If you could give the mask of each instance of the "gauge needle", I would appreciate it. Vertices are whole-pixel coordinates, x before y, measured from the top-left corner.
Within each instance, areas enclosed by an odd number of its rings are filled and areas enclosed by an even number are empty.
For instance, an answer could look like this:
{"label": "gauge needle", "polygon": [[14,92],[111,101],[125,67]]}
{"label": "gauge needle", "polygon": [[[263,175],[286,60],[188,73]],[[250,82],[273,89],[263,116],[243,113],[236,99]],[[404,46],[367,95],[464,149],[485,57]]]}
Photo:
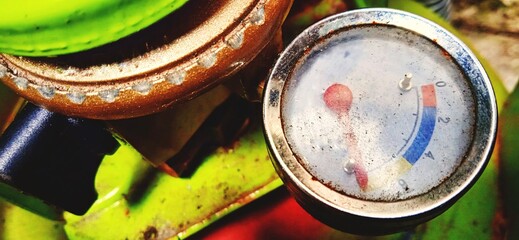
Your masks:
{"label": "gauge needle", "polygon": [[358,149],[357,138],[351,127],[349,116],[349,110],[350,110],[353,98],[351,90],[346,85],[335,83],[326,89],[323,95],[324,102],[328,108],[337,114],[341,122],[346,128],[346,141],[349,153],[349,159],[344,167],[347,173],[355,173],[356,180],[362,190],[365,191],[368,185],[368,175],[362,163],[361,155]]}

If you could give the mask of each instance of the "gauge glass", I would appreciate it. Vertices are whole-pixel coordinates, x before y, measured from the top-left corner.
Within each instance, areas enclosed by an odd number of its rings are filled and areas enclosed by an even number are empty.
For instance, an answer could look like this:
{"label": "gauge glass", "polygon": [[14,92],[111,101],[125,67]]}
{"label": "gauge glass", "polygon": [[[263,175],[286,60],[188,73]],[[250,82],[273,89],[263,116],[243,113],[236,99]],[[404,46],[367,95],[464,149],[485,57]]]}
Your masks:
{"label": "gauge glass", "polygon": [[358,198],[382,201],[401,200],[428,192],[453,173],[468,150],[472,142],[475,114],[473,92],[459,67],[445,51],[433,42],[413,32],[390,26],[368,26],[355,28],[335,34],[313,46],[311,52],[299,60],[284,93],[282,105],[282,115],[284,130],[289,144],[303,166],[318,180],[332,189]]}
{"label": "gauge glass", "polygon": [[267,142],[274,166],[289,190],[302,207],[316,218],[333,227],[355,234],[385,234],[413,227],[438,215],[455,203],[475,182],[488,162],[494,145],[497,127],[497,108],[491,84],[482,66],[463,43],[440,26],[413,14],[391,9],[362,9],[332,16],[317,23],[304,31],[285,49],[273,69],[265,88],[263,107],[263,118]]}

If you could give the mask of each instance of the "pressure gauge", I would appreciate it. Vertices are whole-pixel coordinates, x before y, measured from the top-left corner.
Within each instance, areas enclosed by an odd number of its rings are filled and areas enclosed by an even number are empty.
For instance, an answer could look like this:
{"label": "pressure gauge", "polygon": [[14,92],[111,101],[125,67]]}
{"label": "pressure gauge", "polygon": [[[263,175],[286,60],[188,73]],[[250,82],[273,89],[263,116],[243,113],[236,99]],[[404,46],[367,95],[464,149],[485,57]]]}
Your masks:
{"label": "pressure gauge", "polygon": [[315,217],[336,228],[354,233],[367,234],[381,234],[407,229],[432,218],[444,211],[466,192],[482,172],[492,152],[496,131],[497,113],[494,94],[489,80],[482,66],[466,46],[443,28],[425,19],[405,12],[386,9],[368,9],[348,12],[325,19],[306,30],[291,43],[281,56],[274,68],[266,87],[264,99],[264,122],[267,141],[274,164],[279,174],[300,204]]}

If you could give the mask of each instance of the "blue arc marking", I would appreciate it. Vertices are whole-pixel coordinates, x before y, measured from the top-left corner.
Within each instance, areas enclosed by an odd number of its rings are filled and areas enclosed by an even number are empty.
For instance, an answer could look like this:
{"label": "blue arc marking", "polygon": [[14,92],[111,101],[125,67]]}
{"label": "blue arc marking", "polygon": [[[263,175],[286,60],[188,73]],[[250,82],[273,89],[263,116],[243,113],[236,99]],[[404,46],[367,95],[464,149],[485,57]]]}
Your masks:
{"label": "blue arc marking", "polygon": [[431,84],[421,86],[423,108],[422,115],[422,119],[416,136],[411,145],[407,150],[402,157],[407,160],[410,164],[414,165],[419,159],[426,149],[432,137],[434,130],[436,122],[437,107],[436,98],[436,94],[435,85]]}
{"label": "blue arc marking", "polygon": [[437,113],[436,107],[424,107],[423,110],[422,118],[418,132],[412,144],[403,155],[403,156],[410,164],[414,165],[419,159],[424,152],[428,145],[432,137],[434,131],[436,120],[436,111]]}

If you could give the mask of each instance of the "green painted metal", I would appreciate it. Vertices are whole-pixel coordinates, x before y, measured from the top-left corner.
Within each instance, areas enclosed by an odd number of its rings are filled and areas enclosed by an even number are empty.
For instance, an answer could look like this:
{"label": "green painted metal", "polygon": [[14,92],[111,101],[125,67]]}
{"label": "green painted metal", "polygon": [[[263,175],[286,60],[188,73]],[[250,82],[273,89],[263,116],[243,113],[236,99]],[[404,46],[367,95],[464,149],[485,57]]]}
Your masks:
{"label": "green painted metal", "polygon": [[11,203],[15,203],[19,207],[30,211],[45,218],[53,220],[57,220],[62,219],[62,214],[61,210],[55,208],[47,204],[43,201],[30,195],[26,195],[22,193],[17,189],[7,184],[0,182],[0,197],[4,200],[6,200]]}
{"label": "green painted metal", "polygon": [[70,239],[140,239],[154,236],[160,239],[174,237],[184,238],[198,231],[212,222],[281,185],[280,181],[271,165],[261,131],[257,129],[242,137],[233,149],[220,148],[212,155],[208,157],[190,178],[174,178],[145,165],[139,154],[127,145],[124,146],[112,156],[104,159],[97,176],[96,186],[100,194],[100,199],[88,213],[81,217],[65,214],[66,223],[65,230]]}
{"label": "green painted metal", "polygon": [[50,56],[71,53],[85,50],[111,42],[136,32],[148,26],[182,6],[188,0],[156,0],[152,1],[144,0],[77,0],[73,1],[63,0],[26,0],[22,1],[0,0],[0,52],[16,55],[31,56]]}
{"label": "green painted metal", "polygon": [[0,239],[16,239],[47,240],[51,239],[55,240],[68,239],[63,229],[65,222],[63,221],[53,221],[25,210],[2,200],[0,200]]}

